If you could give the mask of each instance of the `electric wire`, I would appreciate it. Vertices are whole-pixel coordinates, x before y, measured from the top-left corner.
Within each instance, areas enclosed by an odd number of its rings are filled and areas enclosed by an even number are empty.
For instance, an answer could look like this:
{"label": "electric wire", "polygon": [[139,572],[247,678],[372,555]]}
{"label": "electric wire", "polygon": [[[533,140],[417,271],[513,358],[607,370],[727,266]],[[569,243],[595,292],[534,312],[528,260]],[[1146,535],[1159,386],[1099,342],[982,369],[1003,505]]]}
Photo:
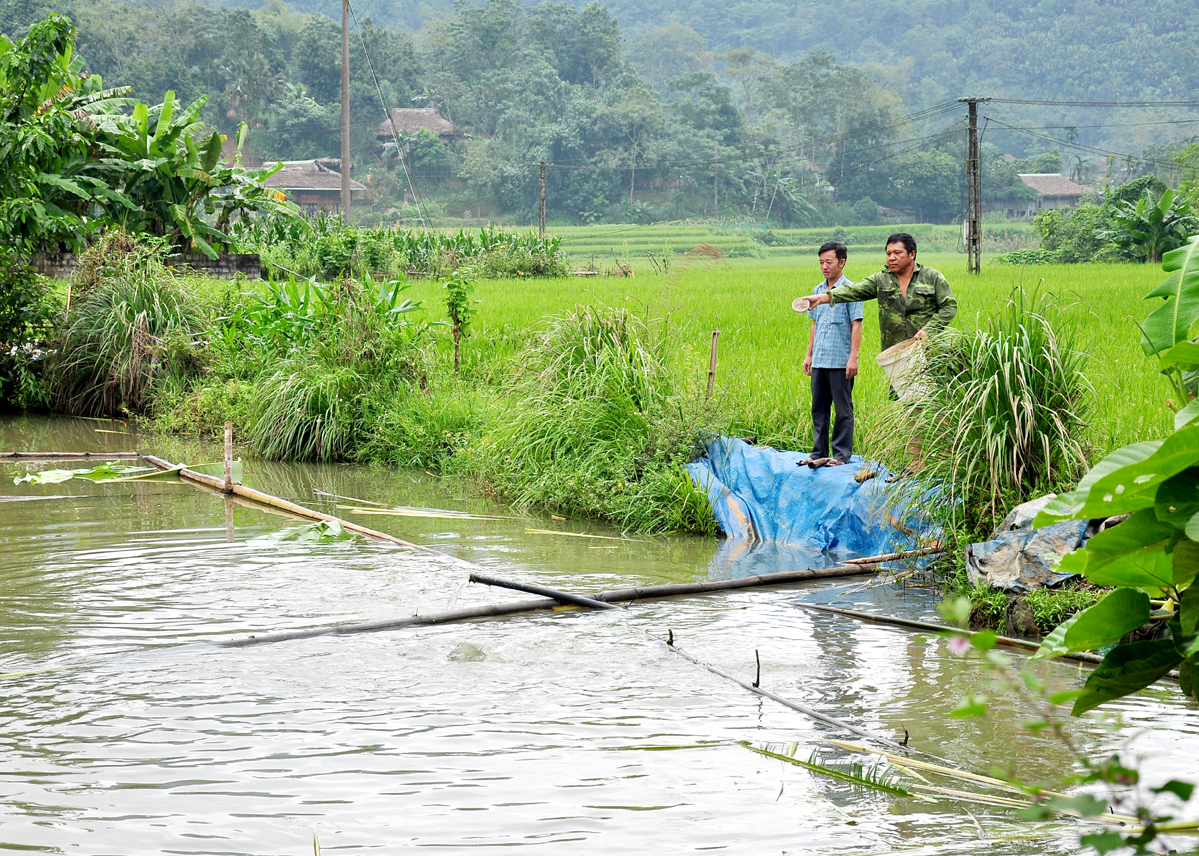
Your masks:
{"label": "electric wire", "polygon": [[357,16],[351,3],[346,0],[348,7],[358,31],[359,38],[379,101],[392,135],[397,151],[397,156],[405,175],[411,193],[416,204],[420,225],[424,228],[431,228],[432,224],[422,200],[417,192],[409,170],[404,158],[394,120],[384,98],[364,40]]}
{"label": "electric wire", "polygon": [[1032,130],[1008,124],[998,119],[993,119],[998,126],[1020,133],[1030,137],[1053,143],[1060,146],[1088,153],[1133,163],[1138,163],[1175,169],[1178,165],[1171,162],[1132,155],[1127,153],[1115,152],[1097,147],[1055,137]]}
{"label": "electric wire", "polygon": [[1045,106],[1113,108],[1126,107],[1199,107],[1199,101],[1193,100],[1167,101],[1163,100],[1155,101],[1086,101],[989,98],[985,103]]}
{"label": "electric wire", "polygon": [[[925,146],[962,132],[966,120],[962,120],[936,134],[909,141],[916,144],[899,151],[890,153],[871,161],[837,172],[836,177],[840,178],[857,173],[897,157],[917,151]],[[676,218],[643,224],[629,225],[619,228],[585,235],[588,240],[630,233],[642,229],[683,223],[696,216],[703,216],[699,211]],[[627,167],[610,167],[609,170],[616,171],[627,169]]]}
{"label": "electric wire", "polygon": [[[762,152],[663,164],[645,168],[658,169],[694,166],[710,166],[744,161],[785,154],[856,139],[919,121],[932,119],[957,109],[957,102],[945,102],[935,107],[892,121],[869,126],[838,135],[811,138],[801,143],[770,149]],[[629,169],[629,166],[602,166],[593,164],[556,161],[546,166],[562,170],[597,170]],[[888,141],[878,145],[891,145]],[[535,165],[531,161],[526,166]]]}

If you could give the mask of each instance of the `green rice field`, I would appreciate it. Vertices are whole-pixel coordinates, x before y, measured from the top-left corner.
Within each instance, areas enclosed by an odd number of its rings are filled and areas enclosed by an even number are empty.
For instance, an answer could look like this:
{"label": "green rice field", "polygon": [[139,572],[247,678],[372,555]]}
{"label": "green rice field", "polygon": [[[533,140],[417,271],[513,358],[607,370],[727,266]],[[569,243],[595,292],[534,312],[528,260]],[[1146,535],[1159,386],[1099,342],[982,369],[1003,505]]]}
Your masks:
{"label": "green rice field", "polygon": [[[719,226],[710,224],[672,225],[557,226],[550,233],[562,237],[562,245],[576,267],[615,268],[615,258],[638,269],[654,269],[647,252],[661,260],[664,256],[676,263],[700,245],[717,248],[725,258],[767,260],[814,255],[820,245],[830,239],[842,240],[854,251],[881,253],[887,236],[895,231],[909,231],[926,252],[956,253],[962,242],[961,225],[858,226],[834,228],[772,229],[761,226]],[[1035,247],[1036,238],[1029,223],[983,224],[984,252],[1002,252]]]}
{"label": "green rice field", "polygon": [[[810,388],[801,368],[810,322],[790,309],[792,298],[809,293],[820,280],[814,250],[801,257],[721,259],[676,257],[668,275],[637,264],[635,277],[601,276],[560,280],[480,281],[475,288],[478,312],[473,338],[467,341],[477,360],[488,363],[513,357],[545,317],[579,304],[626,306],[645,318],[666,354],[677,379],[703,394],[713,329],[720,329],[715,391],[738,432],[780,447],[802,449],[810,443]],[[1128,442],[1163,436],[1171,428],[1170,389],[1140,350],[1137,323],[1152,309],[1141,297],[1165,277],[1157,266],[1099,264],[1019,267],[991,264],[985,255],[982,274],[967,277],[963,254],[920,252],[919,261],[944,271],[961,305],[955,324],[967,330],[1017,288],[1051,293],[1059,301],[1090,358],[1088,375],[1095,391],[1088,438],[1095,457]],[[867,305],[862,367],[855,395],[858,427],[855,450],[868,455],[881,445],[877,425],[889,387],[872,357],[878,353],[878,333],[873,306]],[[851,247],[846,275],[854,280],[882,267],[882,250]],[[415,283],[411,295],[435,306],[440,300],[440,285],[427,281]]]}

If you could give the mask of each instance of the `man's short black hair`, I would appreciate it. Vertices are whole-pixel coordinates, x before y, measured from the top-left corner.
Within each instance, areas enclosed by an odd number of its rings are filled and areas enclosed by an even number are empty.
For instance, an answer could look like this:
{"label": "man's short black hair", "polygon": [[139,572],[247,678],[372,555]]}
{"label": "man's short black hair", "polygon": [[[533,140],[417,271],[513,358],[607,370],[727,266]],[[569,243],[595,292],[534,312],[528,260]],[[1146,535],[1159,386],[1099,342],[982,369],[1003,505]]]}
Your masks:
{"label": "man's short black hair", "polygon": [[903,232],[891,234],[887,239],[886,246],[896,243],[901,243],[909,254],[915,255],[917,251],[917,244],[914,238],[911,234]]}
{"label": "man's short black hair", "polygon": [[847,246],[843,243],[839,241],[827,241],[818,249],[818,257],[828,251],[834,251],[837,259],[843,261],[847,260]]}

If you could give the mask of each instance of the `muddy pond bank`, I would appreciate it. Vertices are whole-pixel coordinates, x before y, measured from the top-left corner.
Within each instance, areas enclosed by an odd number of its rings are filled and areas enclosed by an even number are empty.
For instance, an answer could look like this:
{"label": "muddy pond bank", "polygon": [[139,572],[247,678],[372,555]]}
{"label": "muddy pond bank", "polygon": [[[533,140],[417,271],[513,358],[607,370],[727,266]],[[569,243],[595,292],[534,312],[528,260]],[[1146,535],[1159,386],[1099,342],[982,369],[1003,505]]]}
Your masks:
{"label": "muddy pond bank", "polygon": [[[954,656],[940,638],[810,613],[794,606],[805,601],[935,619],[934,600],[925,593],[842,582],[644,604],[619,615],[569,612],[231,650],[206,644],[246,634],[393,617],[509,598],[469,583],[459,564],[363,540],[311,545],[266,540],[295,521],[180,484],[13,486],[14,477],[50,463],[2,462],[0,468],[0,570],[6,606],[0,626],[0,673],[30,672],[4,681],[1,842],[9,848],[90,852],[308,853],[315,830],[323,846],[353,853],[412,846],[472,847],[484,853],[531,845],[578,853],[658,852],[873,853],[918,847],[927,854],[1081,852],[1073,822],[1028,823],[1006,809],[975,808],[985,839],[955,803],[923,803],[852,789],[750,752],[737,743],[816,745],[830,733],[812,720],[744,692],[646,641],[670,630],[690,652],[749,680],[760,652],[763,686],[836,717],[936,752],[980,773],[1011,760],[1027,778],[1055,778],[1072,763],[1057,743],[1022,730],[1011,702],[995,697],[996,715],[980,721],[949,718],[960,697],[991,680],[974,661]],[[612,541],[525,532],[533,528],[620,537],[605,527],[546,518],[483,520],[372,517],[366,524],[479,563],[495,575],[580,591],[760,573],[765,559],[731,556],[712,540],[679,537]],[[451,492],[424,474],[342,466],[247,464],[247,484],[319,508],[311,488],[364,499],[508,516],[507,510]],[[1175,689],[1157,688],[1113,706],[1125,723],[1112,733],[1090,719],[1071,723],[1077,738],[1093,755],[1131,744],[1153,755],[1143,770],[1151,784],[1191,773],[1199,759],[1199,729]],[[120,425],[0,421],[0,448],[65,448],[90,438],[95,450],[128,450]],[[1081,679],[1077,667],[1054,666],[1051,679],[1066,686]],[[198,460],[187,450],[162,444],[163,457]]]}

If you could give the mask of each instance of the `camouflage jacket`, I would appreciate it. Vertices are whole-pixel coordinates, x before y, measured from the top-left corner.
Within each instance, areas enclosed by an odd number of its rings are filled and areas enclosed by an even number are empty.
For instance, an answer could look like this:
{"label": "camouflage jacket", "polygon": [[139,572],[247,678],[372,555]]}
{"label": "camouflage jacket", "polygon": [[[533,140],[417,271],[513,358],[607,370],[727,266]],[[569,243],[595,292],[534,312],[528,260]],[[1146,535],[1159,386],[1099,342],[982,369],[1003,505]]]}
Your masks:
{"label": "camouflage jacket", "polygon": [[957,303],[944,276],[937,270],[916,263],[905,302],[896,276],[886,268],[863,279],[855,284],[839,287],[830,292],[832,304],[878,299],[880,345],[883,350],[912,337],[923,328],[931,337],[950,323],[957,313]]}

